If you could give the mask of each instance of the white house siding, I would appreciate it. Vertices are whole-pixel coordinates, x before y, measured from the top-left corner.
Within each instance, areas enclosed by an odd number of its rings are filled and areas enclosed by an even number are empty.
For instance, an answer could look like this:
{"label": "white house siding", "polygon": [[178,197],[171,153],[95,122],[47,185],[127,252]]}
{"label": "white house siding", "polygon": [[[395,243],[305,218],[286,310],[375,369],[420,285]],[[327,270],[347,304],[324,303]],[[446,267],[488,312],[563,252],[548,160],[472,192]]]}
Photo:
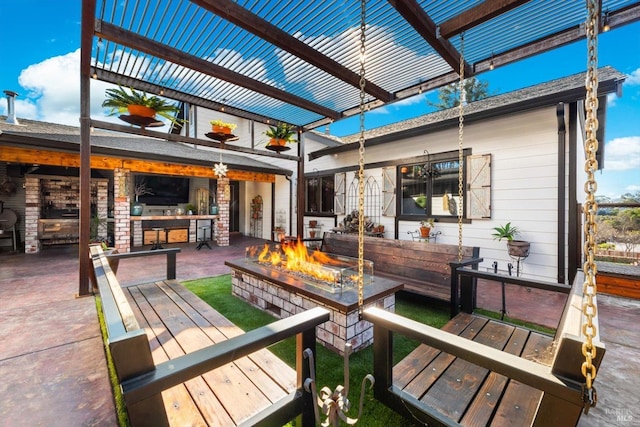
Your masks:
{"label": "white house siding", "polygon": [[[491,153],[492,159],[491,220],[474,220],[469,224],[463,224],[463,244],[467,246],[478,246],[484,261],[480,267],[489,269],[495,260],[501,270],[506,270],[508,263],[516,264],[507,254],[506,243],[492,240],[492,228],[510,222],[521,229],[520,239],[531,241],[531,254],[522,264],[524,277],[555,281],[557,274],[557,210],[558,136],[555,106],[464,125],[463,147],[472,149],[473,155]],[[458,150],[458,128],[451,129],[409,138],[391,143],[374,146],[365,150],[366,163],[371,163],[422,156],[426,148],[432,154]],[[358,153],[354,151],[323,157],[305,164],[307,173],[357,165]],[[456,223],[436,223],[435,231],[441,231],[437,241],[441,243],[458,244],[458,231]],[[407,232],[418,230],[418,221],[399,221],[398,239],[411,239]],[[394,218],[380,216],[381,222],[385,226],[386,237],[394,237]],[[366,169],[366,176],[374,176],[382,189],[382,169]],[[347,189],[355,173],[347,173]]]}

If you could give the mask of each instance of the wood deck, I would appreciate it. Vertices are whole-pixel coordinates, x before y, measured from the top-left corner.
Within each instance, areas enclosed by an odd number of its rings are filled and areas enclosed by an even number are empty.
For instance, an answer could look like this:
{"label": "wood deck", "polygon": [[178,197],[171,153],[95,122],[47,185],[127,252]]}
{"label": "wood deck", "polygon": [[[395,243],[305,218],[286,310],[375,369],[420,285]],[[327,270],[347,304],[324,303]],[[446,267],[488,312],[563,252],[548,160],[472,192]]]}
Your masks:
{"label": "wood deck", "polygon": [[[501,375],[425,345],[421,345],[393,367],[393,385],[407,395],[435,409],[445,417],[466,426],[502,425],[507,426],[513,425],[513,420],[518,420],[518,425],[528,425],[525,420],[530,420],[534,417],[542,392]],[[475,315],[461,313],[444,326],[443,330],[515,355],[543,363],[552,342],[552,337]]]}
{"label": "wood deck", "polygon": [[[162,394],[168,418],[171,426],[199,425],[220,426],[237,425],[291,393],[296,387],[296,372],[268,350],[261,350],[166,391]],[[141,327],[145,328],[150,344],[155,365],[241,334],[243,331],[173,279],[125,288],[127,298]]]}

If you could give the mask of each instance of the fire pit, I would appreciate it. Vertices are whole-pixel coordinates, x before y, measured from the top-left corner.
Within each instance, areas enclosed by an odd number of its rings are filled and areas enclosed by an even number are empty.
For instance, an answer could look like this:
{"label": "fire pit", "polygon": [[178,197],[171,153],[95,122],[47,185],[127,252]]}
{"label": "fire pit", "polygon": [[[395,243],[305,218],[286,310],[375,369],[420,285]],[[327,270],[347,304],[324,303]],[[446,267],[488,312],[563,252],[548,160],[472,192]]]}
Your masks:
{"label": "fire pit", "polygon": [[[264,247],[255,247],[247,248],[245,259],[224,262],[232,269],[232,290],[233,294],[255,306],[269,312],[282,319],[317,306],[325,307],[331,311],[331,320],[319,326],[318,340],[323,346],[342,354],[346,342],[350,342],[355,352],[371,344],[373,340],[373,329],[370,323],[360,319],[358,313],[357,259],[319,252],[308,253],[305,246],[299,243],[291,247],[268,244]],[[402,283],[395,281],[373,276],[373,262],[365,262],[364,307],[377,306],[391,311],[395,310],[395,293],[402,288]],[[287,266],[295,265],[295,271],[287,270]]]}
{"label": "fire pit", "polygon": [[[352,288],[357,288],[358,266],[358,259],[350,257],[316,251],[309,253],[306,247],[297,241],[291,244],[266,244],[262,246],[255,246],[246,248],[246,257],[247,261],[270,267],[284,273],[292,275],[307,284],[319,287],[329,292],[340,292]],[[373,281],[373,262],[365,259],[363,268],[364,276],[364,285],[368,287]]]}

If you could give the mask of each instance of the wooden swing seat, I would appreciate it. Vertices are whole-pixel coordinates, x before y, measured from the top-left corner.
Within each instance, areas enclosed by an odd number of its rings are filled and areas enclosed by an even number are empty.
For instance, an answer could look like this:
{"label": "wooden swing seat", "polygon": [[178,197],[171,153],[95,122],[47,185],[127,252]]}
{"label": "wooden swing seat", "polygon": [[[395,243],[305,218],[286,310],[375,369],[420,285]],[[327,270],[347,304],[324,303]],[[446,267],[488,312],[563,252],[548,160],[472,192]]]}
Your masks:
{"label": "wooden swing seat", "polygon": [[[376,398],[399,413],[432,425],[459,426],[576,426],[583,409],[582,392],[583,377],[581,373],[582,358],[582,291],[583,275],[580,271],[572,287],[564,287],[569,293],[555,337],[470,313],[460,313],[439,330],[376,308],[366,310],[363,317],[374,324],[374,369]],[[423,343],[396,365],[392,366],[393,332],[418,340]],[[605,350],[597,336],[593,341],[597,349],[594,365],[598,368]],[[593,321],[597,329],[597,318]]]}

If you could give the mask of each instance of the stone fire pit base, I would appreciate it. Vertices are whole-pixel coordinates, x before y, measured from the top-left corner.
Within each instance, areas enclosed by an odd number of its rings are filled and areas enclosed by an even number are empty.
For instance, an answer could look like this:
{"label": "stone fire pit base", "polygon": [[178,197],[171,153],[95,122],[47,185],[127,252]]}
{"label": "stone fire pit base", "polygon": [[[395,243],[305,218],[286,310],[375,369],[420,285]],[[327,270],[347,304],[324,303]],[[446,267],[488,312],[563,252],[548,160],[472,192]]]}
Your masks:
{"label": "stone fire pit base", "polygon": [[[319,326],[317,333],[318,340],[324,347],[343,355],[346,341],[351,343],[354,352],[369,346],[373,341],[373,325],[366,321],[359,319],[357,303],[357,289],[349,289],[335,294],[299,281],[293,277],[244,260],[224,262],[232,268],[232,294],[259,308],[269,312],[282,319],[318,306],[328,309],[331,313],[329,321]],[[364,307],[376,306],[393,312],[395,308],[395,293],[402,288],[402,284],[392,280],[376,277],[373,284],[365,286]]]}

